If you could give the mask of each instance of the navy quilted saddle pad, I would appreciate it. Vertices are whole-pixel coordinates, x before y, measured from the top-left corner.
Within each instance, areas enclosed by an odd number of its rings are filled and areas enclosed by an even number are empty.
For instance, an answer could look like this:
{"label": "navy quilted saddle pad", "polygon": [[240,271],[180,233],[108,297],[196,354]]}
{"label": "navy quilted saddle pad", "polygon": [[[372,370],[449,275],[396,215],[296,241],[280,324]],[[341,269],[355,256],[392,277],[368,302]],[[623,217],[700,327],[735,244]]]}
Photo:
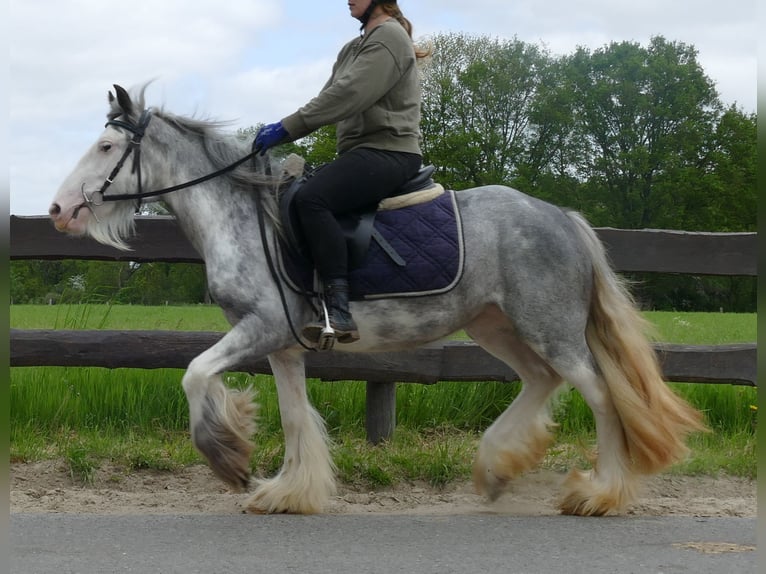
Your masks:
{"label": "navy quilted saddle pad", "polygon": [[[458,208],[453,191],[447,191],[431,201],[388,211],[379,211],[376,216],[374,226],[395,251],[404,261],[404,265],[396,262],[376,241],[372,241],[363,264],[348,274],[352,300],[433,295],[447,292],[455,286],[462,275],[464,259],[464,249],[462,227]],[[310,292],[314,290],[313,270],[292,260],[282,249],[279,256],[280,270],[286,283],[295,291]]]}

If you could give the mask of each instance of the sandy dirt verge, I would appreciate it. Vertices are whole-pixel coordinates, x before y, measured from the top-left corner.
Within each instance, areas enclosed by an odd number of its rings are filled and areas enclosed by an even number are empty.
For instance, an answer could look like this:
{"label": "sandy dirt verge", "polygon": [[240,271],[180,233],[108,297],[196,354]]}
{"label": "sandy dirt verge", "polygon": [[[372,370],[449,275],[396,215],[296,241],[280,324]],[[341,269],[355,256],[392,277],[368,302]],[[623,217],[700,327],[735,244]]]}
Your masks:
{"label": "sandy dirt verge", "polygon": [[[229,514],[242,512],[249,493],[233,493],[215,477],[206,465],[192,466],[174,472],[129,471],[110,466],[99,469],[89,484],[73,481],[64,461],[45,461],[32,463],[13,463],[10,470],[10,507],[12,513],[37,512],[116,514]],[[325,511],[332,514],[386,513],[390,514],[445,515],[490,513],[525,516],[557,514],[556,499],[564,475],[553,471],[540,470],[521,477],[512,484],[508,493],[492,504],[476,494],[468,481],[439,489],[433,488],[426,484],[413,483],[371,491],[340,484],[338,494],[330,500]],[[649,479],[638,502],[627,514],[651,516],[756,517],[757,513],[755,480],[731,477],[680,476],[667,474]]]}

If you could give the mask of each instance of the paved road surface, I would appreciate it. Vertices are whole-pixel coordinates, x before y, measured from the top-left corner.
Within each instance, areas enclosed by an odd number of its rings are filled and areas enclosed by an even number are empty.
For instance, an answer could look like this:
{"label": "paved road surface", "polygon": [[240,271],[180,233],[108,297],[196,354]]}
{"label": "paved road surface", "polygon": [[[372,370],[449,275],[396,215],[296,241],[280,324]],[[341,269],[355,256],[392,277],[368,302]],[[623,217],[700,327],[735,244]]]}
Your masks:
{"label": "paved road surface", "polygon": [[28,574],[191,573],[281,573],[340,574],[347,573],[446,574],[455,573],[506,574],[653,573],[732,574],[756,572],[756,552],[747,550],[756,544],[756,520],[739,518],[645,517],[584,518],[564,517],[515,517],[492,515],[431,516],[371,515],[299,516],[201,515],[119,516],[59,514],[15,514],[11,516],[11,572]]}

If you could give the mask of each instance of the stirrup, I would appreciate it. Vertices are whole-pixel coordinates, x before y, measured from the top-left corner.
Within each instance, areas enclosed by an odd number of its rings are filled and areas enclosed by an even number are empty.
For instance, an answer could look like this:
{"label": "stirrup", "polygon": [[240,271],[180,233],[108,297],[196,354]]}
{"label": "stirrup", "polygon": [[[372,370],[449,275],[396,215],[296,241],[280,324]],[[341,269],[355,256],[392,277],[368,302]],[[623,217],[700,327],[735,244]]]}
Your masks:
{"label": "stirrup", "polygon": [[324,324],[317,343],[317,347],[319,351],[328,351],[333,349],[336,339],[336,333],[330,323],[328,310],[324,299],[321,300],[324,319]]}

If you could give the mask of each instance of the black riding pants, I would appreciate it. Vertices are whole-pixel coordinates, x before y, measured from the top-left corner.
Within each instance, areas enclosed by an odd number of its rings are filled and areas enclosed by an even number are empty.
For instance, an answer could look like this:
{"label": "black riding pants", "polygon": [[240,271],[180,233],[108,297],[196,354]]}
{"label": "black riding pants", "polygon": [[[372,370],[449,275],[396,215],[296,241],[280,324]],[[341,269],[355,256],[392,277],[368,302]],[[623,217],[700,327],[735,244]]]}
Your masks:
{"label": "black riding pants", "polygon": [[359,148],[346,152],[314,174],[299,191],[295,199],[301,224],[320,278],[324,281],[346,277],[348,256],[345,239],[341,228],[335,219],[335,215],[359,210],[377,203],[387,197],[417,173],[421,165],[422,157],[417,154],[376,150],[368,148]]}

